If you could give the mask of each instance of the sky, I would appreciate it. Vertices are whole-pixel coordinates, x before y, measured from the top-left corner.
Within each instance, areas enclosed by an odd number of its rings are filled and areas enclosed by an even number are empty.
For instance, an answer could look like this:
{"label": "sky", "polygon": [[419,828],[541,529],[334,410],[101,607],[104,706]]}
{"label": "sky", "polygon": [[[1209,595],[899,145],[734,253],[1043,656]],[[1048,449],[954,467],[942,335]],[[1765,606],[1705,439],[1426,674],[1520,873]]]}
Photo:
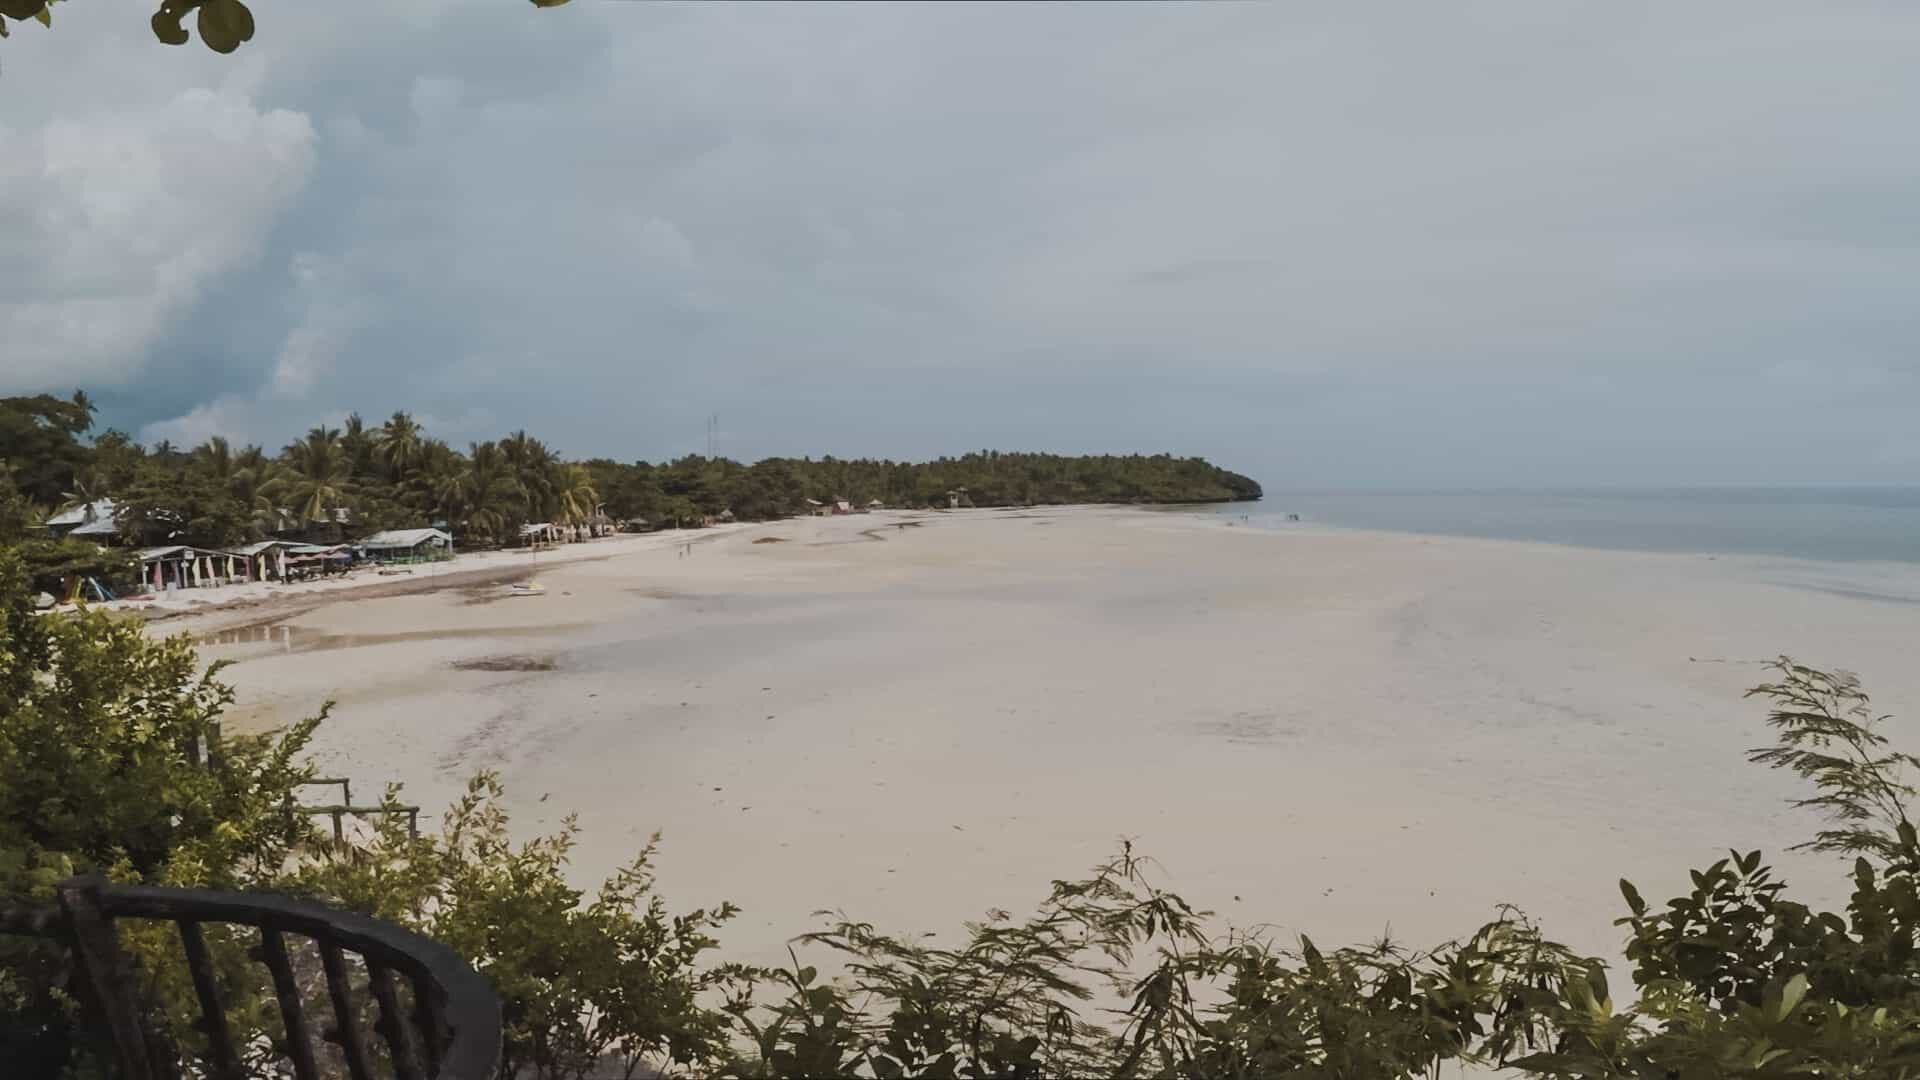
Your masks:
{"label": "sky", "polygon": [[981,448],[1198,454],[1280,488],[1719,484],[1914,484],[1920,465],[1920,7],[1907,0],[1822,4],[1765,0],[1112,4],[722,5],[579,0],[558,10],[460,0],[253,0],[258,36],[230,57],[151,38],[152,0],[72,0],[0,44],[0,394],[89,390],[106,425],[186,445],[215,434],[276,447],[315,424],[406,409],[456,446],[524,427],[570,455],[653,460],[701,450],[714,413],[726,455],[932,456]]}

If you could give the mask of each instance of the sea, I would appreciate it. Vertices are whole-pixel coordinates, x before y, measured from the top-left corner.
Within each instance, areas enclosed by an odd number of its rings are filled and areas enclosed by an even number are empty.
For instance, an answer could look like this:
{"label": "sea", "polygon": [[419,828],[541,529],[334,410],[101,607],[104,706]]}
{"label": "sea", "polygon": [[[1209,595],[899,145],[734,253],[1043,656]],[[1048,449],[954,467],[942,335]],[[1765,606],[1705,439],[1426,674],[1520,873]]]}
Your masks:
{"label": "sea", "polygon": [[1920,488],[1738,488],[1624,488],[1537,490],[1372,491],[1269,491],[1259,503],[1222,506],[1215,512],[1273,529],[1309,525],[1530,541],[1610,549],[1780,556],[1828,562],[1920,562]]}

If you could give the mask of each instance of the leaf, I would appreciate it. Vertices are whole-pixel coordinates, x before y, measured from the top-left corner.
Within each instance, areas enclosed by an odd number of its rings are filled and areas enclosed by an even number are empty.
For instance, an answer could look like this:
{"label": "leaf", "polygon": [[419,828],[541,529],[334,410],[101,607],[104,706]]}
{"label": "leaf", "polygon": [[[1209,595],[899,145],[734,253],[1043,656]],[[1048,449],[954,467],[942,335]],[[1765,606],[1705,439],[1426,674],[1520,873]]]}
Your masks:
{"label": "leaf", "polygon": [[1808,993],[1809,985],[1807,976],[1804,972],[1795,975],[1788,981],[1782,990],[1775,1017],[1776,1022],[1785,1020],[1792,1014]]}
{"label": "leaf", "polygon": [[534,6],[541,8],[549,8],[561,6],[568,2],[568,0],[532,0]]}
{"label": "leaf", "polygon": [[1619,887],[1622,894],[1630,908],[1636,916],[1643,915],[1647,909],[1647,905],[1633,884],[1622,877],[1619,881]]}
{"label": "leaf", "polygon": [[47,0],[0,0],[0,14],[10,18],[23,21],[30,18],[38,18],[45,10]]}
{"label": "leaf", "polygon": [[210,48],[222,54],[231,53],[253,36],[254,24],[250,10],[239,0],[208,0],[200,6],[197,24],[202,41]]}
{"label": "leaf", "polygon": [[33,17],[44,26],[50,27],[51,23],[50,12],[50,7],[46,6],[42,7]]}
{"label": "leaf", "polygon": [[164,7],[153,15],[150,24],[158,40],[167,45],[181,45],[187,42],[190,36],[182,24],[183,10],[174,10]]}

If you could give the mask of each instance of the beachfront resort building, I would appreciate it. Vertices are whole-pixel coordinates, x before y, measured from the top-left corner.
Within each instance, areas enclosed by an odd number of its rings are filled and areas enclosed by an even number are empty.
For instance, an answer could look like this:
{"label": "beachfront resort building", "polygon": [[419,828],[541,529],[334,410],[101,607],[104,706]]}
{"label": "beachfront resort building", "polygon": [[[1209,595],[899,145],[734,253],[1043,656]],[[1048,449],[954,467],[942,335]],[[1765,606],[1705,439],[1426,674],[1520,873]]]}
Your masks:
{"label": "beachfront resort building", "polygon": [[156,593],[173,589],[206,587],[248,580],[248,560],[236,553],[197,548],[186,545],[172,545],[143,549],[140,553],[142,583]]}
{"label": "beachfront resort building", "polygon": [[252,580],[275,580],[284,579],[286,572],[286,564],[289,554],[296,549],[311,546],[285,539],[270,539],[232,549],[232,553],[246,560],[247,566],[247,577]]}
{"label": "beachfront resort building", "polygon": [[67,509],[46,519],[44,525],[50,537],[57,539],[69,536],[92,539],[100,543],[109,543],[116,534],[117,524],[115,502],[104,498]]}
{"label": "beachfront resort building", "polygon": [[346,544],[329,545],[297,544],[287,549],[282,565],[282,580],[295,581],[347,572],[355,561],[355,555]]}
{"label": "beachfront resort building", "polygon": [[368,537],[358,544],[370,560],[381,563],[413,563],[445,560],[452,557],[453,538],[449,533],[433,528],[382,531]]}

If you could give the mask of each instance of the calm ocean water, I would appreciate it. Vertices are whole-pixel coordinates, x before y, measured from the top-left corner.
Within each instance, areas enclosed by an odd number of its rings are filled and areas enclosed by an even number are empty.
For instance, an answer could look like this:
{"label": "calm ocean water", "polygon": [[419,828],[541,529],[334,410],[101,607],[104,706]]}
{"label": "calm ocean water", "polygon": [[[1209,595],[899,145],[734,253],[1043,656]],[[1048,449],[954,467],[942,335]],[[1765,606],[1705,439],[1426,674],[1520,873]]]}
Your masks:
{"label": "calm ocean water", "polygon": [[1371,492],[1271,491],[1255,506],[1222,507],[1221,515],[1248,515],[1253,524],[1285,528],[1288,514],[1298,514],[1303,524],[1533,541],[1630,550],[1777,555],[1824,561],[1882,560],[1920,563],[1920,488],[1735,488],[1731,489],[1598,489],[1539,491]]}

